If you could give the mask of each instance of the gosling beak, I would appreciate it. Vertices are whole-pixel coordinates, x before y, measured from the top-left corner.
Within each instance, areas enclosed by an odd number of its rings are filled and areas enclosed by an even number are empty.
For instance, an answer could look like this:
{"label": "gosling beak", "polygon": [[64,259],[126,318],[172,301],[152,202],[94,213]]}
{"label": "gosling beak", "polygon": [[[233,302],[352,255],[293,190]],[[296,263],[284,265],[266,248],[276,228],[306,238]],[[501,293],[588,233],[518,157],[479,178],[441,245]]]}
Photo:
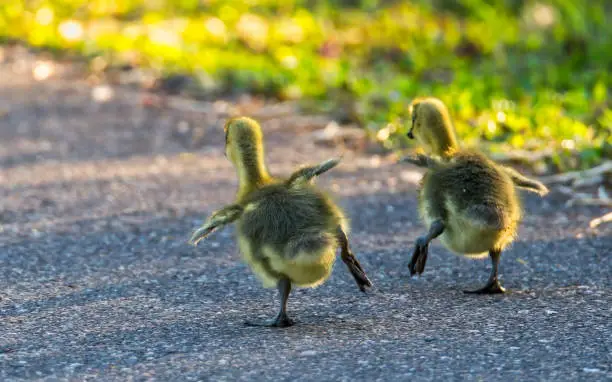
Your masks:
{"label": "gosling beak", "polygon": [[412,129],[407,133],[407,137],[411,139],[414,139],[414,137]]}

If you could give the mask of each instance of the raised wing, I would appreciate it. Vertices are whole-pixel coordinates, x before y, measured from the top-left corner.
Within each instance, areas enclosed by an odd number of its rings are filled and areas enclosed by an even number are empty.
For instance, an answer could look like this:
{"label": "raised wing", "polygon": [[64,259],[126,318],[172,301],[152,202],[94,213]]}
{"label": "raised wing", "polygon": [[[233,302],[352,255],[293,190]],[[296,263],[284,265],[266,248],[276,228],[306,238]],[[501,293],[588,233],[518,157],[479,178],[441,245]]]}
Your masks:
{"label": "raised wing", "polygon": [[200,228],[193,233],[189,241],[190,244],[197,246],[197,243],[219,228],[231,223],[239,218],[242,214],[243,210],[242,206],[235,204],[225,207],[213,213]]}
{"label": "raised wing", "polygon": [[528,178],[524,176],[512,168],[504,166],[501,167],[510,177],[515,185],[520,188],[524,189],[528,191],[536,193],[542,196],[546,195],[549,191],[547,187],[542,183],[538,181]]}
{"label": "raised wing", "polygon": [[399,160],[399,162],[406,163],[410,163],[419,167],[431,168],[439,164],[439,160],[433,157],[423,154],[416,154],[418,155],[404,157]]}
{"label": "raised wing", "polygon": [[300,169],[296,171],[291,175],[287,181],[287,184],[289,187],[297,185],[305,184],[309,182],[315,177],[324,173],[333,168],[339,164],[341,160],[340,156],[339,158],[333,158],[314,166],[308,166]]}

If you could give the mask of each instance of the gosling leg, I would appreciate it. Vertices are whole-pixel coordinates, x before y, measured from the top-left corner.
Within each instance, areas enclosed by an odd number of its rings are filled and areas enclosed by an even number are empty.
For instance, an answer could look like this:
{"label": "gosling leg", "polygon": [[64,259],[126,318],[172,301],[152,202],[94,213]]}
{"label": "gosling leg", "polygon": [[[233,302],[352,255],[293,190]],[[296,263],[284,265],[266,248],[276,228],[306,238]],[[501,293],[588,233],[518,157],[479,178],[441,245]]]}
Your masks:
{"label": "gosling leg", "polygon": [[408,266],[411,276],[416,273],[420,275],[424,270],[428,254],[428,245],[433,239],[439,236],[444,232],[445,226],[443,221],[439,219],[433,222],[430,226],[427,234],[418,238],[415,243],[415,246],[411,260]]}
{"label": "gosling leg", "polygon": [[490,250],[489,253],[492,263],[492,270],[488,281],[485,286],[479,289],[475,290],[470,290],[464,291],[464,293],[477,294],[497,294],[504,293],[506,290],[501,285],[498,279],[498,267],[501,254],[501,251],[497,250]]}
{"label": "gosling leg", "polygon": [[355,280],[359,288],[362,292],[366,292],[366,287],[372,287],[372,282],[370,281],[362,267],[354,255],[351,251],[349,247],[348,239],[345,233],[342,228],[338,227],[337,238],[341,248],[341,258],[348,268]]}
{"label": "gosling leg", "polygon": [[294,325],[295,322],[287,315],[287,304],[288,298],[292,288],[291,281],[287,278],[282,278],[278,283],[277,287],[279,292],[280,298],[280,311],[274,319],[265,321],[247,321],[245,324],[249,326],[270,327],[288,327]]}

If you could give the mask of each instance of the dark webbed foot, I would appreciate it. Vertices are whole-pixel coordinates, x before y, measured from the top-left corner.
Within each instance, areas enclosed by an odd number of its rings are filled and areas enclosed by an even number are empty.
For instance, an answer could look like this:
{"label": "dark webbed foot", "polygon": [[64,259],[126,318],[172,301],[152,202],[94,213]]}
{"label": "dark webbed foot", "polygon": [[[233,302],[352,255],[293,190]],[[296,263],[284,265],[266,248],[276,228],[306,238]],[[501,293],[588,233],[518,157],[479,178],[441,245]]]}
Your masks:
{"label": "dark webbed foot", "polygon": [[245,321],[245,325],[249,326],[258,327],[277,327],[281,328],[293,326],[296,322],[285,314],[278,314],[275,319],[270,320],[258,321]]}
{"label": "dark webbed foot", "polygon": [[368,288],[372,287],[372,283],[361,266],[361,265],[355,256],[352,252],[345,252],[343,251],[341,256],[342,260],[346,265],[353,276],[358,287],[360,291],[365,292],[367,286]]}
{"label": "dark webbed foot", "polygon": [[427,234],[418,238],[415,243],[415,248],[410,262],[408,266],[411,276],[416,273],[420,275],[423,273],[427,260],[429,243],[435,238],[441,235],[444,231],[445,227],[444,222],[440,219],[433,222],[430,226]]}
{"label": "dark webbed foot", "polygon": [[283,278],[278,281],[277,287],[280,297],[280,308],[279,312],[276,317],[272,320],[260,321],[248,321],[244,324],[248,326],[265,327],[288,327],[294,325],[295,321],[290,318],[287,314],[287,304],[288,298],[292,288],[291,281],[287,278]]}
{"label": "dark webbed foot", "polygon": [[500,281],[496,279],[491,281],[491,279],[484,287],[474,290],[465,290],[464,293],[469,294],[501,294],[506,292],[505,288],[501,286]]}
{"label": "dark webbed foot", "polygon": [[475,294],[498,294],[505,293],[506,289],[502,287],[499,281],[498,276],[499,258],[500,260],[501,250],[492,250],[488,252],[492,262],[492,269],[491,274],[487,283],[484,287],[476,290],[470,290],[464,291],[464,293]]}
{"label": "dark webbed foot", "polygon": [[425,237],[419,237],[416,242],[412,257],[410,262],[408,266],[411,276],[415,274],[422,274],[424,270],[426,264],[428,253],[428,242]]}
{"label": "dark webbed foot", "polygon": [[362,292],[366,292],[366,287],[372,287],[372,283],[367,276],[361,265],[351,252],[350,255],[343,259],[348,268],[355,280],[359,288]]}
{"label": "dark webbed foot", "polygon": [[351,251],[349,247],[348,239],[345,233],[340,226],[338,227],[337,234],[337,238],[340,245],[341,251],[341,258],[348,268],[350,272],[354,278],[359,288],[362,292],[366,292],[366,287],[372,287],[372,282],[370,281],[361,265],[357,259]]}

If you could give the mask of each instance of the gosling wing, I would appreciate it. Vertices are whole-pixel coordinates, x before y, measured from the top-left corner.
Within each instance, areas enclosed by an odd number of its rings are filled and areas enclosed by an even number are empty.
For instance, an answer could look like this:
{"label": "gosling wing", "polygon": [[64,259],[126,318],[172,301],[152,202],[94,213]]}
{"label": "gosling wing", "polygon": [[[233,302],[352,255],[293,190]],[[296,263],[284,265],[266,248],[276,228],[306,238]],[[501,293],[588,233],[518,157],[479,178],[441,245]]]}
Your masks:
{"label": "gosling wing", "polygon": [[213,213],[202,226],[193,233],[189,241],[190,244],[197,246],[197,243],[219,228],[223,226],[231,223],[240,217],[243,212],[243,207],[236,204],[232,204],[221,209]]}
{"label": "gosling wing", "polygon": [[342,158],[333,158],[314,166],[308,166],[300,169],[294,172],[289,178],[286,182],[288,187],[299,186],[305,184],[309,182],[315,177],[324,173],[333,168],[339,164]]}

